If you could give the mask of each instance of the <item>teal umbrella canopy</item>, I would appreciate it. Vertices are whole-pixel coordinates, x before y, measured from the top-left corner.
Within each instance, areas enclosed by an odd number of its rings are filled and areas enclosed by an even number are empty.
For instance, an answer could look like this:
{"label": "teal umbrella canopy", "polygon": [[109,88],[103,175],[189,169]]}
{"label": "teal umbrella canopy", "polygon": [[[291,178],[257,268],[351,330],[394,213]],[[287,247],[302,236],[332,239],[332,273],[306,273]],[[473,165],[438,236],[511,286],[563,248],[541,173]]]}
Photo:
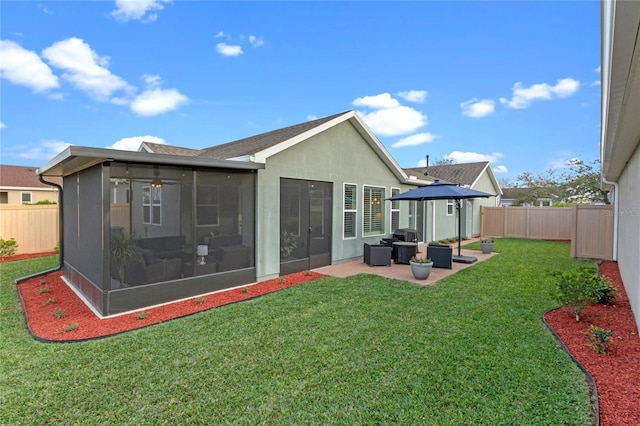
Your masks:
{"label": "teal umbrella canopy", "polygon": [[391,201],[408,200],[432,200],[455,199],[484,198],[490,197],[493,195],[487,193],[456,185],[457,184],[442,183],[437,179],[434,183],[414,189],[386,199]]}

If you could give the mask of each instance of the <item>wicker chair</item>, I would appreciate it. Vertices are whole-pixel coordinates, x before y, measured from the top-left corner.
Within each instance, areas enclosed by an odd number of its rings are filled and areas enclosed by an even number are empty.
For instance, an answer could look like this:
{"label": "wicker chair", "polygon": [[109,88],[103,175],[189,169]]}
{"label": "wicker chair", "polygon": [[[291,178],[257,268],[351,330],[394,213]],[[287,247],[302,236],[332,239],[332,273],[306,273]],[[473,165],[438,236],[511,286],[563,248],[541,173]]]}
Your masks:
{"label": "wicker chair", "polygon": [[392,248],[384,245],[378,244],[372,244],[364,243],[364,252],[363,261],[370,266],[391,266]]}

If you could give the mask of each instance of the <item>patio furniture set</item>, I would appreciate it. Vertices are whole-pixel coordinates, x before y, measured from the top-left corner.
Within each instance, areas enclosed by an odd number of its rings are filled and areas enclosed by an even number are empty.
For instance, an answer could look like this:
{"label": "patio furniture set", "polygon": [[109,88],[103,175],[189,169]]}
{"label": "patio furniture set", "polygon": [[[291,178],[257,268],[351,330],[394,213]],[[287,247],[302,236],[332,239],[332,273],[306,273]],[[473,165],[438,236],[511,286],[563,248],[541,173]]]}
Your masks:
{"label": "patio furniture set", "polygon": [[[410,260],[416,256],[418,252],[418,234],[415,229],[403,228],[396,230],[391,238],[382,238],[379,244],[364,244],[364,252],[363,261],[370,266],[391,266],[391,260],[396,264],[410,264]],[[453,260],[452,247],[447,245],[438,246],[428,245],[426,258],[431,259],[434,267],[445,268],[451,269]]]}

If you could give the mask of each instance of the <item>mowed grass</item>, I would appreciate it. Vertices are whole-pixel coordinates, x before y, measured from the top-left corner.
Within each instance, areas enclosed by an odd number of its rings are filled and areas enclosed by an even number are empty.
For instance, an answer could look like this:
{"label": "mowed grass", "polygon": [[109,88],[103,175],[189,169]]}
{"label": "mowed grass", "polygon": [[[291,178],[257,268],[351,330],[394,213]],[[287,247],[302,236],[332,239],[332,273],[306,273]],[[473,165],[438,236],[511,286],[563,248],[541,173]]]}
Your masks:
{"label": "mowed grass", "polygon": [[328,277],[259,298],[101,340],[70,344],[42,344],[33,339],[26,330],[13,280],[17,277],[55,266],[57,259],[51,258],[2,264],[0,370],[0,424],[116,424],[128,425],[197,424],[286,424],[583,425],[592,424],[590,393],[582,373],[560,348],[541,320],[542,313],[556,305],[548,295],[554,281],[546,271],[575,268],[580,262],[570,259],[568,243],[501,239],[496,244],[497,256],[460,272],[428,288],[367,274],[344,279]]}

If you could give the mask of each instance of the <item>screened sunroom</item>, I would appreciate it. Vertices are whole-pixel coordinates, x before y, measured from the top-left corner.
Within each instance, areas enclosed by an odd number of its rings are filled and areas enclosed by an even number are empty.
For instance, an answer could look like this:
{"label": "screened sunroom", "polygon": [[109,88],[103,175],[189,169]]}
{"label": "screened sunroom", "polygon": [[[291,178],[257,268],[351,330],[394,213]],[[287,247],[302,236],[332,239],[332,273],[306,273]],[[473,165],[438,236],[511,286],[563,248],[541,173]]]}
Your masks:
{"label": "screened sunroom", "polygon": [[194,159],[177,156],[71,147],[39,171],[45,181],[47,176],[63,176],[61,251],[65,278],[100,315],[111,315],[256,281],[255,260],[255,201],[256,171],[261,165],[235,161]]}

